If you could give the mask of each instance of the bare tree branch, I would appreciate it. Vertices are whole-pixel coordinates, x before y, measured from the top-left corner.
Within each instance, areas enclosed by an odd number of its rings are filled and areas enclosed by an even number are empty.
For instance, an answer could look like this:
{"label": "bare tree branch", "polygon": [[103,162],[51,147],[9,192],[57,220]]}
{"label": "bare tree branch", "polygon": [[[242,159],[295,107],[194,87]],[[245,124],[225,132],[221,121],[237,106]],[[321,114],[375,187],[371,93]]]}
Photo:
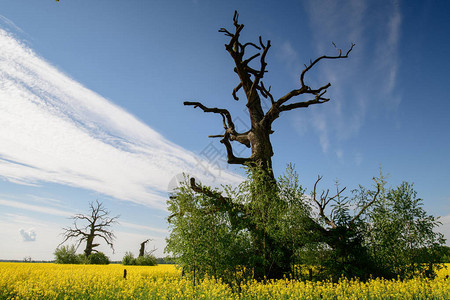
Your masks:
{"label": "bare tree branch", "polygon": [[315,183],[314,185],[313,194],[313,200],[316,204],[319,210],[319,215],[325,222],[328,225],[333,229],[337,228],[337,226],[333,219],[330,217],[326,216],[325,211],[326,206],[328,205],[330,201],[334,200],[337,197],[346,189],[345,187],[342,189],[337,191],[336,195],[332,197],[328,197],[329,191],[328,189],[325,193],[325,191],[323,191],[320,197],[320,202],[316,199],[317,187],[318,182],[323,178],[322,176],[318,176],[318,178]]}
{"label": "bare tree branch", "polygon": [[240,82],[233,90],[232,94],[234,99],[237,101],[239,100],[239,99],[236,94],[242,86],[242,82]]}
{"label": "bare tree branch", "polygon": [[228,110],[224,109],[216,108],[209,108],[198,102],[191,102],[185,101],[184,105],[194,106],[194,108],[199,107],[205,112],[209,112],[216,113],[221,115],[223,119],[225,132],[223,136],[219,135],[214,135],[210,137],[223,137],[221,141],[226,147],[228,163],[233,164],[242,164],[250,160],[249,158],[244,158],[236,157],[233,153],[232,147],[230,141],[236,141],[240,143],[245,145],[246,147],[250,147],[250,142],[248,138],[248,133],[240,133],[236,132],[235,127],[231,115]]}
{"label": "bare tree branch", "polygon": [[[277,100],[268,111],[265,116],[265,122],[272,122],[279,117],[279,112],[291,110],[298,108],[304,108],[314,104],[320,104],[328,102],[331,99],[322,97],[331,85],[331,83],[326,84],[317,89],[312,89],[304,83],[304,78],[307,72],[313,68],[319,61],[326,59],[335,59],[348,58],[349,53],[350,53],[355,45],[352,43],[349,49],[344,56],[342,54],[342,50],[338,49],[338,56],[330,56],[324,55],[315,59],[314,61],[310,61],[310,65],[305,65],[305,69],[301,72],[300,79],[301,88],[292,90]],[[314,99],[307,101],[294,103],[287,105],[282,105],[292,98],[304,94],[308,94],[316,96]]]}
{"label": "bare tree branch", "polygon": [[227,122],[228,123],[224,125],[226,130],[228,128],[234,130],[235,126],[232,120],[231,114],[230,113],[227,109],[213,108],[209,108],[205,106],[199,102],[195,102],[185,101],[183,104],[187,106],[194,106],[194,108],[198,108],[197,107],[201,108],[204,112],[208,112],[220,114],[223,118],[225,118]]}
{"label": "bare tree branch", "polygon": [[306,67],[302,72],[300,76],[300,80],[301,86],[302,87],[306,86],[304,82],[304,78],[306,73],[315,65],[320,61],[324,59],[333,59],[348,58],[349,53],[350,53],[355,45],[356,44],[352,43],[349,49],[344,56],[343,54],[342,56],[342,50],[340,49],[338,49],[339,53],[337,56],[330,56],[324,55],[315,59],[313,62],[310,62],[309,66]]}
{"label": "bare tree branch", "polygon": [[331,99],[327,98],[324,98],[322,97],[326,91],[323,92],[323,93],[316,95],[317,96],[313,99],[308,101],[294,103],[280,106],[278,110],[279,112],[284,111],[286,111],[298,108],[305,108],[311,105],[315,104],[319,104],[328,102]]}
{"label": "bare tree branch", "polygon": [[272,94],[270,92],[271,87],[269,85],[269,89],[266,89],[262,81],[261,81],[259,86],[257,87],[261,94],[264,98],[269,98],[273,106],[274,102],[275,104]]}
{"label": "bare tree branch", "polygon": [[372,200],[362,207],[360,211],[350,220],[349,225],[350,227],[353,226],[354,222],[363,214],[365,210],[371,206],[376,200],[381,190],[381,185],[374,177],[373,179],[377,185],[377,190],[374,195],[372,199]]}
{"label": "bare tree branch", "polygon": [[230,164],[246,164],[246,163],[251,161],[251,158],[245,158],[237,157],[233,154],[233,150],[230,141],[229,134],[227,133],[225,133],[224,137],[220,142],[225,145],[227,153],[227,162]]}

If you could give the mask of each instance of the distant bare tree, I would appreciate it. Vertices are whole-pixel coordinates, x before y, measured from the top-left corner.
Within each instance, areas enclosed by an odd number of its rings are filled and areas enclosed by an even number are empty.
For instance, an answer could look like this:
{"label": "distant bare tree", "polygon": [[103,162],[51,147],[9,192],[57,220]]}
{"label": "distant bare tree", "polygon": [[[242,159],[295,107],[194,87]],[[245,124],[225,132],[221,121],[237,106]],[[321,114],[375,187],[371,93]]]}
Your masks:
{"label": "distant bare tree", "polygon": [[145,244],[151,240],[152,239],[148,239],[144,241],[140,244],[139,257],[140,257],[144,256],[145,252]]}
{"label": "distant bare tree", "polygon": [[[115,236],[110,227],[115,223],[120,216],[110,217],[110,212],[104,207],[102,203],[97,200],[94,202],[89,202],[90,211],[90,215],[81,214],[80,213],[70,218],[74,220],[72,228],[63,228],[64,232],[63,235],[64,239],[60,245],[61,245],[70,239],[77,239],[78,241],[75,247],[79,247],[81,243],[86,242],[84,253],[87,257],[93,252],[97,252],[94,248],[101,244],[94,244],[94,239],[97,237],[103,239],[111,248],[114,251],[113,243]],[[85,222],[86,225],[80,228],[76,222]]]}

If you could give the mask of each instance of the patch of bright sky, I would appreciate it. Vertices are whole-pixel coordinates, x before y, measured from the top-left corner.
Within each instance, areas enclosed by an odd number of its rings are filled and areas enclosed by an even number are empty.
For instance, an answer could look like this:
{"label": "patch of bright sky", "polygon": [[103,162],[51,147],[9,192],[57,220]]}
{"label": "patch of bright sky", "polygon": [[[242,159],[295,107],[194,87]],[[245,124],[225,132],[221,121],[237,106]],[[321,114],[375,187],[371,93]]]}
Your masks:
{"label": "patch of bright sky", "polygon": [[[295,163],[304,185],[310,189],[318,173],[324,176],[323,188],[332,187],[335,178],[350,189],[360,184],[369,186],[381,163],[385,172],[391,174],[390,183],[395,186],[403,180],[413,182],[428,211],[444,217],[442,230],[450,239],[450,176],[449,103],[445,88],[449,85],[447,49],[450,44],[448,14],[450,5],[446,2],[420,1],[286,1],[282,2],[238,1],[52,1],[40,2],[28,0],[0,3],[0,177],[0,236],[13,242],[0,246],[0,258],[19,259],[29,256],[35,259],[51,259],[53,251],[60,241],[60,228],[70,225],[67,215],[86,211],[89,201],[101,199],[114,215],[121,214],[121,223],[115,227],[117,238],[115,255],[107,249],[102,249],[114,259],[120,259],[126,251],[137,251],[140,241],[150,238],[162,257],[167,231],[165,201],[171,180],[181,172],[191,173],[211,184],[239,182],[243,175],[241,169],[224,164],[225,152],[218,140],[208,140],[207,135],[221,133],[221,118],[181,105],[184,100],[198,100],[209,106],[229,108],[243,129],[248,125],[242,101],[234,102],[230,93],[238,81],[233,71],[232,60],[223,48],[228,39],[216,31],[221,27],[231,28],[233,11],[237,9],[244,24],[243,40],[256,41],[259,35],[272,41],[265,84],[272,86],[273,96],[279,97],[298,86],[298,75],[306,62],[323,54],[335,54],[331,41],[346,50],[353,41],[356,45],[348,60],[322,62],[307,78],[307,84],[317,86],[332,82],[328,94],[332,102],[307,109],[283,113],[274,125],[273,143],[275,172],[280,175],[289,161]],[[209,170],[219,164],[221,169],[209,177],[198,163],[208,149],[219,149],[220,155],[210,161]]]}

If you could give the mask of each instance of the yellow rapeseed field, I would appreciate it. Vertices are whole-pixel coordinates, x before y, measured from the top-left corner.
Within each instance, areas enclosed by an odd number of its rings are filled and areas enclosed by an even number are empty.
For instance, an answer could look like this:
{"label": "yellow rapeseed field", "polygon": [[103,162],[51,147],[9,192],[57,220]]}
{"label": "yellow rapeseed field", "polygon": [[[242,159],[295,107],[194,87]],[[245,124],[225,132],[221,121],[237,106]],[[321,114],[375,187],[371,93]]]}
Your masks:
{"label": "yellow rapeseed field", "polygon": [[[185,278],[180,278],[180,274],[174,265],[161,265],[153,267],[112,265],[103,266],[93,265],[66,265],[31,263],[0,263],[0,299],[450,299],[450,287],[449,268],[440,270],[438,278],[432,280],[417,278],[408,281],[386,280],[375,279],[364,283],[356,280],[342,280],[338,283],[300,281],[287,279],[283,280],[271,281],[265,284],[252,281],[246,283],[241,286],[241,291],[233,293],[229,286],[213,279],[204,279],[194,287],[191,281]],[[124,269],[127,269],[127,279],[123,278]]]}

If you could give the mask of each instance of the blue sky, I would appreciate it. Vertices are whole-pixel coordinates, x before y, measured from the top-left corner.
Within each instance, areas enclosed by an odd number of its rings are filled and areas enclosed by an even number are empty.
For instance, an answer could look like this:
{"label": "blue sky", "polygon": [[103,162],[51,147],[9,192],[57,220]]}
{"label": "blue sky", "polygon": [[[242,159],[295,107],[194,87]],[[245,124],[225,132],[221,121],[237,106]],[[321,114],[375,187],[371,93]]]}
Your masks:
{"label": "blue sky", "polygon": [[[393,186],[405,181],[413,182],[429,213],[441,216],[441,231],[450,239],[450,126],[448,93],[450,61],[447,54],[450,43],[450,3],[443,1],[168,1],[40,1],[3,1],[0,6],[0,240],[9,242],[0,245],[0,258],[7,259],[53,259],[52,253],[61,240],[61,228],[71,224],[70,215],[87,211],[89,202],[99,198],[114,215],[120,214],[120,223],[113,228],[117,237],[114,255],[108,248],[101,248],[112,258],[119,261],[127,250],[137,253],[140,242],[150,237],[158,255],[163,256],[164,240],[168,233],[165,200],[177,177],[185,171],[209,185],[236,184],[242,180],[243,172],[238,167],[225,165],[225,152],[218,140],[208,139],[208,135],[222,133],[220,117],[182,106],[183,101],[200,101],[208,106],[229,108],[241,129],[248,125],[243,101],[233,101],[231,92],[238,82],[233,70],[233,62],[224,48],[227,38],[217,31],[220,27],[232,28],[232,17],[235,9],[239,11],[240,21],[245,24],[242,40],[257,42],[259,35],[273,44],[267,57],[268,71],[264,82],[272,87],[272,94],[279,97],[299,86],[299,74],[309,60],[325,54],[336,54],[332,42],[342,49],[357,44],[348,59],[322,62],[305,79],[310,87],[332,83],[327,94],[332,101],[303,110],[284,112],[274,124],[272,139],[275,154],[273,159],[275,172],[279,176],[289,162],[294,163],[304,186],[310,191],[318,174],[324,176],[322,188],[332,188],[336,179],[350,190],[361,184],[368,187],[381,166]],[[235,147],[244,156],[247,150]]]}

